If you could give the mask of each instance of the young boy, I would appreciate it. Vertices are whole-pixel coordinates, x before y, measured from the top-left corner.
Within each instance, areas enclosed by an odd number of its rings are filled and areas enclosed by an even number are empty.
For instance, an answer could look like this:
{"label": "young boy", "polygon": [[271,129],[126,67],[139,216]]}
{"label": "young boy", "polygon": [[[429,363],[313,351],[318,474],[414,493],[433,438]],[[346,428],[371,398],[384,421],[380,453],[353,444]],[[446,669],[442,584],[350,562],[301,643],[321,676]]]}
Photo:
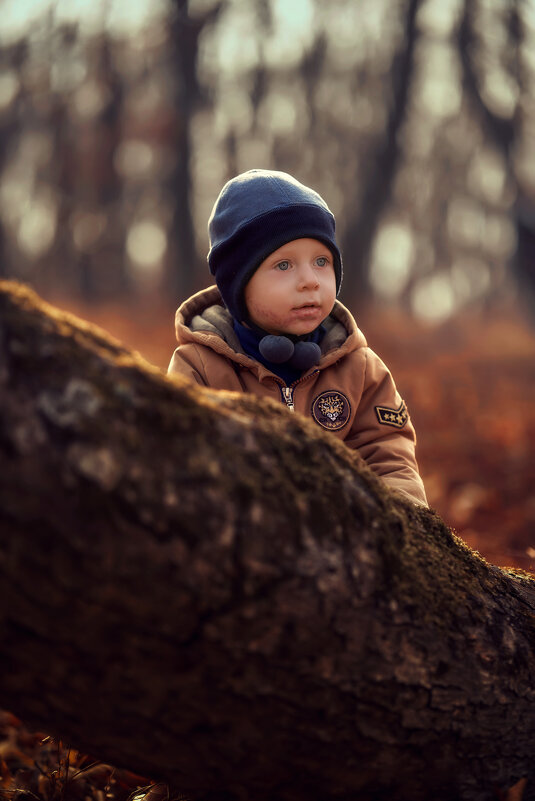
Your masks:
{"label": "young boy", "polygon": [[175,317],[178,343],[168,371],[185,375],[203,386],[267,396],[308,417],[353,448],[386,483],[418,504],[427,504],[415,457],[415,432],[388,368],[368,346],[351,313],[336,299],[342,280],[342,259],[335,237],[335,219],[321,196],[286,173],[254,169],[235,177],[222,188],[209,220],[210,249],[207,260],[217,285],[195,294],[181,305]]}

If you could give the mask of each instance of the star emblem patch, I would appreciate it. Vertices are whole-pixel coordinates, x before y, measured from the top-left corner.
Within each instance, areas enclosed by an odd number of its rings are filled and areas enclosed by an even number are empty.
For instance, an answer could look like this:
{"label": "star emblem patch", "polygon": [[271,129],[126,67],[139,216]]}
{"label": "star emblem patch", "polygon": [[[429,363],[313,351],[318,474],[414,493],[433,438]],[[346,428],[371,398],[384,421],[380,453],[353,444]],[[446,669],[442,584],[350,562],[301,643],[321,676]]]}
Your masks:
{"label": "star emblem patch", "polygon": [[406,423],[408,419],[408,413],[404,402],[402,401],[400,405],[397,409],[381,406],[376,406],[375,410],[379,423],[391,426],[398,428],[402,428]]}

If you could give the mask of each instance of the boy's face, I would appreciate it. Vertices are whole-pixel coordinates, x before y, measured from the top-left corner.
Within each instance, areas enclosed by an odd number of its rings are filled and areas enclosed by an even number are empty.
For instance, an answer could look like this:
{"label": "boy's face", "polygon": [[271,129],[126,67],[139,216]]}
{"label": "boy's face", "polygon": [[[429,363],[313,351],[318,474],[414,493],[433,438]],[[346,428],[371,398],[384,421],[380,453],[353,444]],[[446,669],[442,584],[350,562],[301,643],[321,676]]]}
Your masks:
{"label": "boy's face", "polygon": [[273,252],[262,262],[245,287],[244,297],[251,320],[259,327],[272,334],[304,335],[314,330],[331,312],[336,296],[336,281],[332,254],[327,246],[315,239],[305,238],[290,241]]}

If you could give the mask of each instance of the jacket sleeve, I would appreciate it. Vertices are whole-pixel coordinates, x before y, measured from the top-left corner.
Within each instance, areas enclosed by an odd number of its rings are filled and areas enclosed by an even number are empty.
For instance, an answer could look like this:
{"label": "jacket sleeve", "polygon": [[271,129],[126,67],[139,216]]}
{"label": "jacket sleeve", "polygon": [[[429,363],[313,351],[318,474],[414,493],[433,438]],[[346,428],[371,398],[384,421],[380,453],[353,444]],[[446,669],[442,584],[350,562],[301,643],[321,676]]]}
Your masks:
{"label": "jacket sleeve", "polygon": [[392,488],[402,492],[417,504],[428,505],[423,483],[419,473],[415,455],[416,437],[414,429],[404,403],[397,390],[391,374],[387,367],[373,351],[367,349],[366,373],[362,395],[351,431],[345,441],[346,445],[357,450],[372,470]]}
{"label": "jacket sleeve", "polygon": [[207,382],[202,361],[194,344],[184,344],[175,349],[168,368],[168,374],[179,374],[203,386],[207,386]]}

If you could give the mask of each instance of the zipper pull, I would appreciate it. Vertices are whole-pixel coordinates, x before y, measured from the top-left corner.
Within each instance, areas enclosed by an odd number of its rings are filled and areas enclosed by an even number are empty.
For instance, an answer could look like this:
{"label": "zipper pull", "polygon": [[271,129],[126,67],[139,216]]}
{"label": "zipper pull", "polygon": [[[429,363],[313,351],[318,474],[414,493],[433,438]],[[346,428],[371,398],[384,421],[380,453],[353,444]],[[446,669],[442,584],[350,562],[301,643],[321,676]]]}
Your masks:
{"label": "zipper pull", "polygon": [[286,386],[283,390],[284,395],[286,404],[288,409],[292,412],[294,412],[293,393],[291,387]]}

